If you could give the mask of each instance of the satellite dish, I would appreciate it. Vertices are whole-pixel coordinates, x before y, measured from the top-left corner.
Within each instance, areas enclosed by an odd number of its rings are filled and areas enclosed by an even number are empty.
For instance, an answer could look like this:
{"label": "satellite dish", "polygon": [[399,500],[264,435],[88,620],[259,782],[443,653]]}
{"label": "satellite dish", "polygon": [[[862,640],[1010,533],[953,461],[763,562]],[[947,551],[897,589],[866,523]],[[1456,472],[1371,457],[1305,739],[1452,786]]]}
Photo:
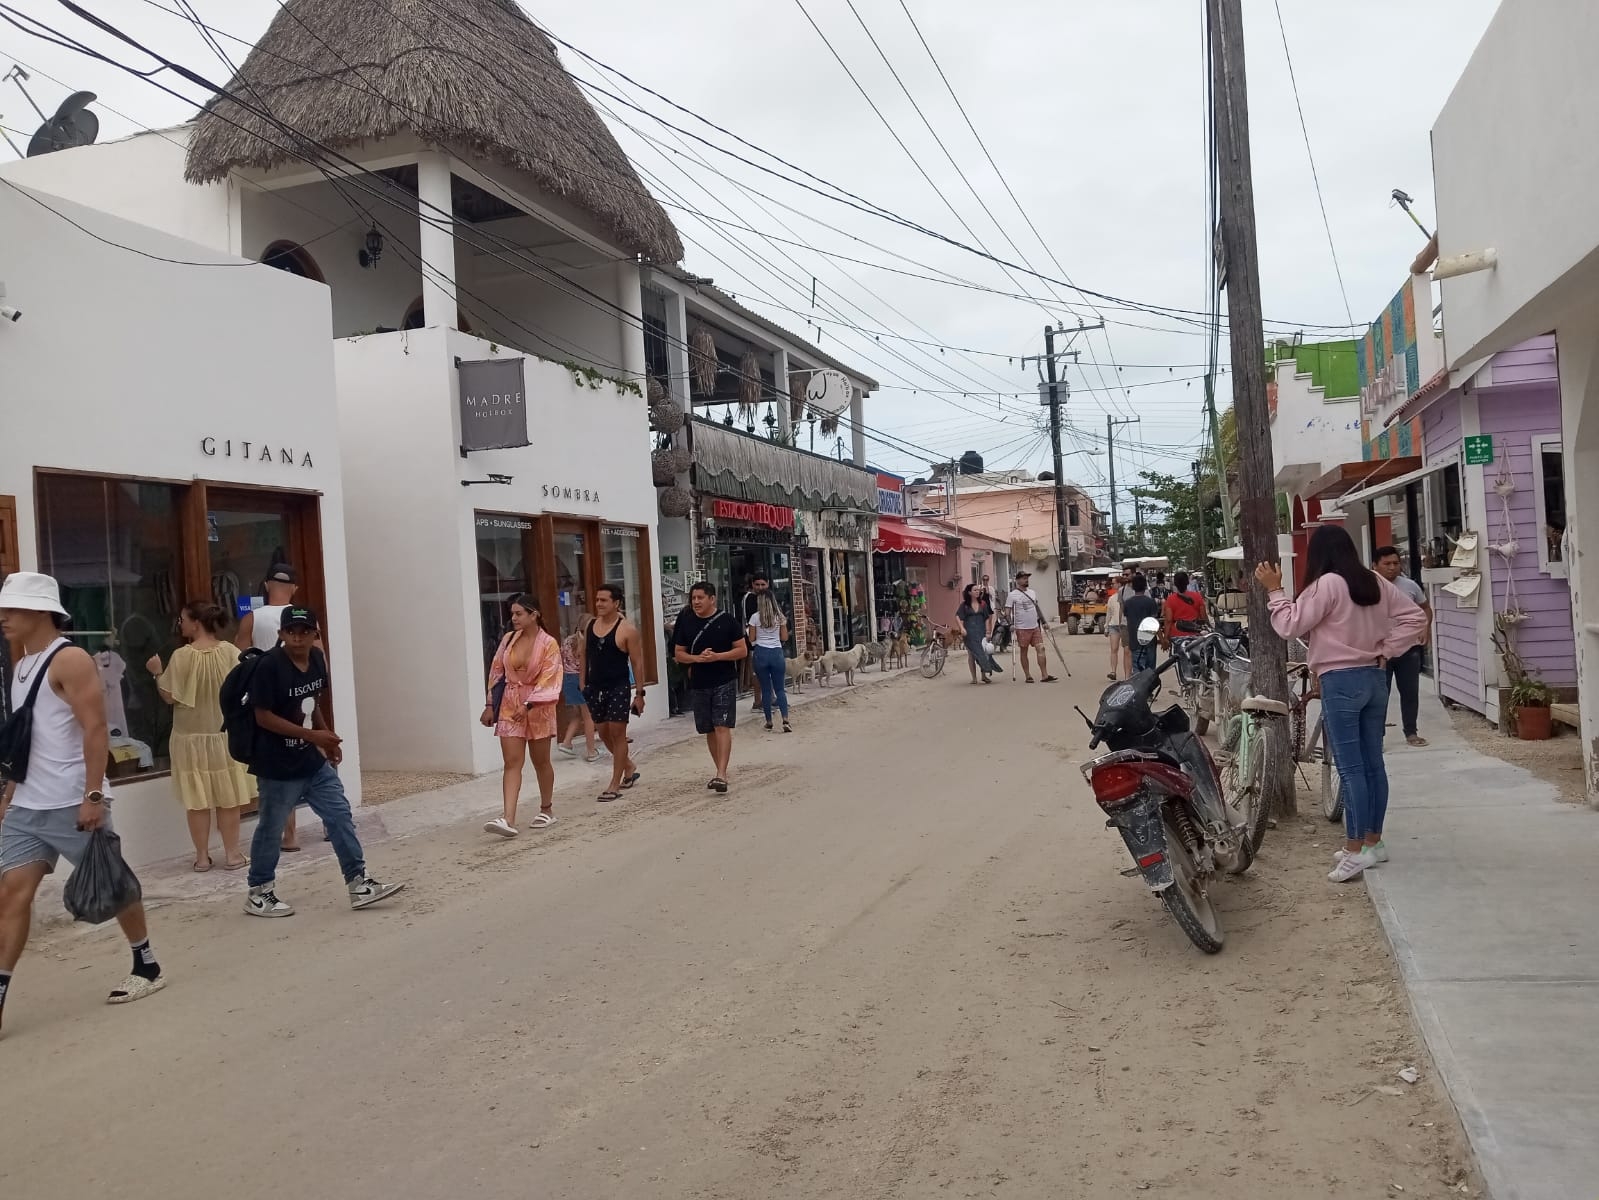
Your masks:
{"label": "satellite dish", "polygon": [[811,373],[806,388],[806,398],[811,411],[824,416],[838,415],[848,407],[853,397],[853,388],[848,379],[843,373],[835,370],[824,370]]}
{"label": "satellite dish", "polygon": [[26,156],[31,158],[62,150],[94,143],[99,131],[98,117],[86,107],[98,98],[94,92],[81,91],[72,94],[60,106],[54,115],[41,126],[30,141]]}

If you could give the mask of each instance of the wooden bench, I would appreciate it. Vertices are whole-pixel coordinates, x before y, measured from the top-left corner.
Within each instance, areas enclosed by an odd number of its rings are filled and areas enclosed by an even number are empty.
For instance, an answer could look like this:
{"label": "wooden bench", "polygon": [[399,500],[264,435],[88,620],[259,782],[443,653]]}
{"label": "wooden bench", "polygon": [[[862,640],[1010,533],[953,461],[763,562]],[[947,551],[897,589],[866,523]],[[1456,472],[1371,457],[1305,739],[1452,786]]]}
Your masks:
{"label": "wooden bench", "polygon": [[1580,729],[1579,707],[1575,704],[1556,703],[1551,706],[1551,721]]}

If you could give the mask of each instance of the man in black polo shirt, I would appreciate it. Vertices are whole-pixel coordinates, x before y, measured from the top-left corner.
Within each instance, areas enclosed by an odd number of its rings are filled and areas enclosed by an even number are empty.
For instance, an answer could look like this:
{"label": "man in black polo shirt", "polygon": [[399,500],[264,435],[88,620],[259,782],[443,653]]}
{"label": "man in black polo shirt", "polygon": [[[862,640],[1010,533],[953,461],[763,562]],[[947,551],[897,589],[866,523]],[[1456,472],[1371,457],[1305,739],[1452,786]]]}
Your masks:
{"label": "man in black polo shirt", "polygon": [[688,668],[688,693],[698,732],[705,735],[716,772],[707,787],[722,794],[728,791],[728,773],[738,694],[737,662],[749,653],[745,631],[735,616],[717,608],[714,585],[700,581],[690,591],[690,606],[678,616],[673,634],[674,660]]}

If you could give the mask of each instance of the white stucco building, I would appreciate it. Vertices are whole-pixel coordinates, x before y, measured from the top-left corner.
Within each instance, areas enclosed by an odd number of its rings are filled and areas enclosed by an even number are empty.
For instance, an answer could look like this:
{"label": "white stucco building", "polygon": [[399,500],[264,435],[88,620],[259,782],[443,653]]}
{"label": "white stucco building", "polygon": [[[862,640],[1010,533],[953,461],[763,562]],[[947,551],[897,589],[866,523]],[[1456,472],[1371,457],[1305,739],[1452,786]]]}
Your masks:
{"label": "white stucco building", "polygon": [[[673,226],[558,61],[550,42],[511,5],[469,2],[432,32],[406,20],[350,20],[349,4],[306,0],[277,15],[228,90],[265,98],[275,116],[322,150],[311,164],[272,122],[222,95],[188,126],[6,165],[0,176],[87,201],[226,253],[274,266],[315,299],[305,307],[323,342],[314,355],[337,383],[317,400],[317,434],[349,483],[338,567],[348,551],[355,696],[370,768],[484,772],[500,763],[499,745],[476,721],[483,704],[487,660],[504,626],[510,596],[532,593],[551,633],[576,630],[600,583],[619,582],[646,640],[645,683],[665,678],[656,571],[656,493],[651,477],[639,260],[675,262],[683,251]],[[271,327],[213,308],[209,322],[228,320],[238,351],[207,386],[302,354]],[[650,705],[646,721],[665,716],[663,703]],[[168,349],[169,371],[189,368]]]}
{"label": "white stucco building", "polygon": [[128,858],[137,865],[184,854],[189,844],[183,813],[167,772],[171,712],[160,700],[146,660],[176,648],[178,609],[189,601],[214,601],[234,616],[247,610],[272,562],[292,557],[301,572],[301,600],[322,609],[331,669],[334,724],[344,740],[346,790],[359,803],[361,769],[346,565],[344,494],[335,409],[333,344],[328,337],[329,293],[324,286],[40,192],[0,182],[0,285],[22,318],[0,325],[0,575],[23,568],[57,576],[73,620],[71,637],[95,656],[106,692],[117,822]]}

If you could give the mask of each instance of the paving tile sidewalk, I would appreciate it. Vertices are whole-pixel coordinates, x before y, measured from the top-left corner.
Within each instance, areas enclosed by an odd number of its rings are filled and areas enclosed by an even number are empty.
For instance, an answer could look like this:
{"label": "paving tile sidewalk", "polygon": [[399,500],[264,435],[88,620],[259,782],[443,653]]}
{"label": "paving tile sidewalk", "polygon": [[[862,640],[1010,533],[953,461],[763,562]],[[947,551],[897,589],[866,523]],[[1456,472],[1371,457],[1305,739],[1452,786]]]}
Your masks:
{"label": "paving tile sidewalk", "polygon": [[1599,1141],[1592,1128],[1599,1102],[1599,889],[1594,866],[1599,857],[1599,811],[1560,802],[1553,787],[1520,768],[1475,751],[1456,731],[1436,700],[1424,697],[1420,726],[1432,745],[1409,749],[1398,735],[1397,701],[1390,716],[1388,765],[1392,796],[1385,834],[1393,861],[1366,874],[1367,885],[1399,964],[1421,1032],[1460,1115],[1493,1200],[1592,1200],[1599,1192]]}
{"label": "paving tile sidewalk", "polygon": [[[475,816],[482,821],[501,812],[500,773],[496,771],[446,787],[417,793],[377,805],[357,807],[353,815],[366,852],[392,838],[416,836]],[[167,903],[195,901],[244,890],[245,871],[195,873],[187,856],[138,868],[147,903],[153,908]],[[914,653],[909,667],[885,672],[875,668],[855,673],[855,686],[807,684],[803,691],[789,690],[791,712],[802,710],[805,706],[871,690],[877,685],[918,671]],[[652,751],[698,738],[691,716],[684,715],[637,729],[632,751],[642,770],[648,771],[648,755]],[[302,871],[327,869],[323,860],[333,857],[331,847],[322,840],[320,825],[307,813],[300,818],[302,853],[282,857],[278,871],[280,878],[291,878]],[[595,795],[610,777],[610,757],[591,763],[555,754],[557,798],[572,788],[575,780],[592,779]],[[69,924],[60,896],[68,873],[64,868],[45,881],[35,902],[35,924],[58,928]],[[741,700],[737,728],[761,732],[761,715],[749,712],[750,697]],[[524,806],[530,816],[537,806],[536,788],[529,770],[524,781]],[[958,666],[964,672],[964,657],[952,653],[945,675]],[[665,691],[651,688],[650,704],[665,704]],[[246,849],[255,824],[247,820],[243,833]],[[581,736],[573,744],[582,752]]]}

